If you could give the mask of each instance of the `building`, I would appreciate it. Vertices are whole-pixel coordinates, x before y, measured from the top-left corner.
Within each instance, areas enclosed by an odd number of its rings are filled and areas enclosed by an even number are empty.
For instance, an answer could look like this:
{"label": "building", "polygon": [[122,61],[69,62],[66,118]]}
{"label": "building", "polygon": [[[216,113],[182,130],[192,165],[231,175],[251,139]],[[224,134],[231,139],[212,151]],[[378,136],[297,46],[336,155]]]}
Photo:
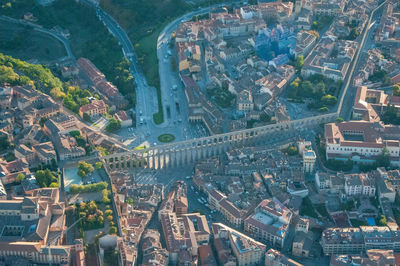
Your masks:
{"label": "building", "polygon": [[323,231],[320,243],[323,249],[324,255],[343,254],[360,254],[371,249],[393,250],[397,253],[400,249],[400,233],[397,229],[386,226],[362,226],[359,228],[329,228]]}
{"label": "building", "polygon": [[345,175],[345,191],[346,195],[351,196],[361,196],[374,197],[375,195],[376,189],[374,179],[370,178],[367,174],[348,174],[350,175]]}
{"label": "building", "polygon": [[160,241],[160,234],[157,230],[146,229],[143,234],[142,241],[142,255],[143,253],[142,265],[147,266],[168,266],[168,250],[163,249]]}
{"label": "building", "polygon": [[313,232],[309,231],[308,232],[309,224],[309,220],[301,217],[299,217],[298,222],[296,225],[295,232],[295,236],[292,243],[292,254],[297,257],[310,257],[314,256],[313,252],[315,248],[313,250]]}
{"label": "building", "polygon": [[263,262],[265,254],[266,246],[263,244],[223,224],[219,223],[214,223],[211,225],[214,239],[218,239],[224,242],[227,242],[229,246],[237,260],[237,265],[241,266],[250,265],[259,265]]}
{"label": "building", "polygon": [[132,126],[132,118],[128,116],[128,114],[124,111],[122,110],[114,114],[114,118],[120,121],[121,123],[121,127],[128,127]]}
{"label": "building", "polygon": [[280,252],[272,248],[268,250],[265,255],[265,266],[301,266],[303,265],[293,260],[288,258]]}
{"label": "building", "polygon": [[172,212],[168,213],[162,213],[160,216],[163,234],[166,241],[166,248],[169,253],[169,263],[173,264],[182,263],[186,263],[190,264],[195,262],[195,260],[198,255],[198,247],[197,240],[187,219],[182,218],[178,218],[176,214]]}
{"label": "building", "polygon": [[365,250],[364,239],[361,230],[358,228],[329,228],[324,230],[321,238],[320,243],[323,249],[324,254],[327,256],[334,254],[361,254]]}
{"label": "building", "polygon": [[59,195],[58,188],[44,188],[31,191],[29,196],[18,198],[11,200],[0,200],[0,259],[6,259],[15,256],[28,260],[30,263],[61,264],[69,265],[71,259],[70,254],[70,246],[61,245],[63,238],[63,234],[65,221],[64,208],[64,204],[59,201]]}
{"label": "building", "polygon": [[3,184],[0,179],[0,200],[6,200],[7,198],[7,193]]}
{"label": "building", "polygon": [[345,40],[338,40],[333,36],[323,36],[318,44],[306,59],[302,68],[301,73],[304,77],[309,77],[310,75],[319,74],[336,81],[344,79],[347,73],[351,62],[354,56],[358,46],[357,42]]}
{"label": "building", "polygon": [[302,56],[307,56],[310,51],[315,44],[317,39],[315,35],[310,33],[306,31],[300,31],[297,35],[297,39],[295,53],[295,57]]}
{"label": "building", "polygon": [[374,163],[378,157],[381,156],[383,151],[387,150],[392,164],[398,164],[399,160],[400,146],[399,147],[400,131],[400,127],[392,125],[385,125],[381,122],[355,121],[348,121],[350,122],[334,123],[329,123],[325,125],[326,155],[327,160],[331,159],[342,160],[346,160],[351,159],[356,162],[365,163]]}
{"label": "building", "polygon": [[212,249],[210,244],[206,245],[203,245],[199,247],[199,261],[200,265],[205,266],[216,266],[218,265],[213,253]]}
{"label": "building", "polygon": [[366,256],[362,255],[337,255],[331,256],[330,263],[331,266],[341,266],[364,265],[399,265],[400,261],[400,258],[394,254],[393,250],[372,249],[366,251]]}
{"label": "building", "polygon": [[282,248],[284,243],[292,216],[292,212],[285,206],[276,199],[265,199],[255,208],[254,214],[245,219],[244,224],[244,231],[257,239],[261,241],[277,247]]}
{"label": "building", "polygon": [[315,152],[311,149],[310,149],[303,151],[303,171],[307,173],[311,173],[313,172],[315,168],[316,156]]}
{"label": "building", "polygon": [[85,113],[86,114],[90,116],[89,117],[97,116],[98,115],[102,115],[106,113],[107,112],[107,108],[106,105],[103,100],[92,100],[91,102],[87,104],[80,107],[79,111],[79,115],[83,118]]}
{"label": "building", "polygon": [[376,90],[370,89],[364,86],[360,86],[362,87],[358,87],[353,108],[352,118],[355,120],[361,120],[373,122],[380,122],[380,114],[384,113],[389,103],[389,99],[387,94],[386,94],[381,90]]}

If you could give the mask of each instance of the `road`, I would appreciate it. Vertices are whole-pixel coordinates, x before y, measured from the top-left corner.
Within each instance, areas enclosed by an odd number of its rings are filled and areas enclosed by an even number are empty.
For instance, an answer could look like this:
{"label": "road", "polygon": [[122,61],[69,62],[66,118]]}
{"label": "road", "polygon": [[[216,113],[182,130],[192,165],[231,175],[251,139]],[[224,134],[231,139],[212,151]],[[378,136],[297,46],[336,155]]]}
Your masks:
{"label": "road", "polygon": [[31,27],[36,31],[46,34],[50,35],[58,40],[63,44],[65,49],[67,53],[67,57],[74,62],[75,62],[75,58],[72,52],[69,41],[64,36],[57,32],[53,30],[43,28],[41,25],[36,24],[20,19],[16,19],[9,17],[1,15],[0,16],[0,20],[1,20],[22,25]]}
{"label": "road", "polygon": [[[138,59],[133,46],[128,36],[118,23],[97,4],[88,0],[80,0],[83,2],[95,8],[98,17],[108,29],[118,40],[122,48],[125,57],[130,63],[130,71],[134,78],[136,85],[136,92],[137,98],[136,105],[137,123],[135,133],[135,140],[129,141],[129,147],[133,147],[141,145],[152,146],[159,145],[158,136],[165,133],[174,134],[176,142],[194,137],[189,133],[194,131],[192,127],[187,121],[187,117],[188,109],[186,101],[183,91],[175,94],[175,98],[173,98],[174,95],[162,93],[164,112],[164,124],[156,125],[153,120],[153,114],[158,112],[158,105],[156,88],[149,86],[139,64]],[[123,131],[121,135],[125,140],[131,138],[132,134]],[[168,113],[166,109],[168,106],[172,112],[174,119],[166,119]],[[176,110],[176,101],[181,107],[180,113],[185,115],[180,116]],[[159,64],[165,66],[162,60]],[[179,84],[178,79],[175,83]],[[171,98],[170,102],[167,100]],[[170,64],[168,60],[168,65]]]}
{"label": "road", "polygon": [[360,56],[361,52],[370,47],[371,43],[371,36],[375,28],[371,26],[373,20],[377,15],[376,11],[378,11],[388,0],[383,2],[372,11],[370,15],[367,23],[364,29],[360,44],[353,61],[350,67],[350,71],[347,74],[345,81],[345,85],[342,92],[338,106],[338,111],[343,119],[347,121],[350,120],[354,101],[355,93],[357,88],[352,85],[353,77],[356,72],[356,75],[360,66]]}

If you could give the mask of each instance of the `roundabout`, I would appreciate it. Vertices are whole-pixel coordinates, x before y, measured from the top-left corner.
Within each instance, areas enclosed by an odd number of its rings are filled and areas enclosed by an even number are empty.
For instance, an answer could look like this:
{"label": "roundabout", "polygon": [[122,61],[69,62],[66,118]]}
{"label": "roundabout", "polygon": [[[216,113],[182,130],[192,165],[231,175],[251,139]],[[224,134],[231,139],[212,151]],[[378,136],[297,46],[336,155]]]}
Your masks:
{"label": "roundabout", "polygon": [[158,141],[165,143],[167,143],[171,142],[175,140],[175,136],[171,134],[163,134],[159,136],[158,137]]}

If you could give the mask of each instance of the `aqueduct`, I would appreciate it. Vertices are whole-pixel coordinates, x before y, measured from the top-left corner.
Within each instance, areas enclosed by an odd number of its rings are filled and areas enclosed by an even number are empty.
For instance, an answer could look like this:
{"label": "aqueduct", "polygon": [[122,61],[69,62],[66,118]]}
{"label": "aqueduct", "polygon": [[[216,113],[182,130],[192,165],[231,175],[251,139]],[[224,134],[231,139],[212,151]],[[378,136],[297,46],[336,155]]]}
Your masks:
{"label": "aqueduct", "polygon": [[262,143],[266,137],[298,130],[306,127],[309,128],[317,126],[322,123],[333,122],[338,116],[338,112],[315,116],[297,120],[254,128],[221,134],[195,139],[173,143],[151,147],[141,150],[135,150],[103,156],[102,159],[106,166],[111,170],[135,168],[136,167],[158,169],[168,167],[177,167],[182,165],[189,164],[208,157],[219,155],[233,148],[251,144]]}

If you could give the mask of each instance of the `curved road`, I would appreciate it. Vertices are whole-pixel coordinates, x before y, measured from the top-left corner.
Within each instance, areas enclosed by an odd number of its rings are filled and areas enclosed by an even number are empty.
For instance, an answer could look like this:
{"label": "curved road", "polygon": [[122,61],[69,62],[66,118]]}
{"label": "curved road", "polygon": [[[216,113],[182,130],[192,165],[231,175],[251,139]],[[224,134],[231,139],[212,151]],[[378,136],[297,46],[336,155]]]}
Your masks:
{"label": "curved road", "polygon": [[74,62],[75,62],[75,58],[72,52],[68,39],[67,39],[56,31],[43,28],[41,25],[36,24],[20,19],[16,19],[9,17],[1,15],[0,16],[0,20],[1,20],[22,25],[31,27],[36,31],[50,35],[60,41],[64,46],[67,53],[67,56]]}

